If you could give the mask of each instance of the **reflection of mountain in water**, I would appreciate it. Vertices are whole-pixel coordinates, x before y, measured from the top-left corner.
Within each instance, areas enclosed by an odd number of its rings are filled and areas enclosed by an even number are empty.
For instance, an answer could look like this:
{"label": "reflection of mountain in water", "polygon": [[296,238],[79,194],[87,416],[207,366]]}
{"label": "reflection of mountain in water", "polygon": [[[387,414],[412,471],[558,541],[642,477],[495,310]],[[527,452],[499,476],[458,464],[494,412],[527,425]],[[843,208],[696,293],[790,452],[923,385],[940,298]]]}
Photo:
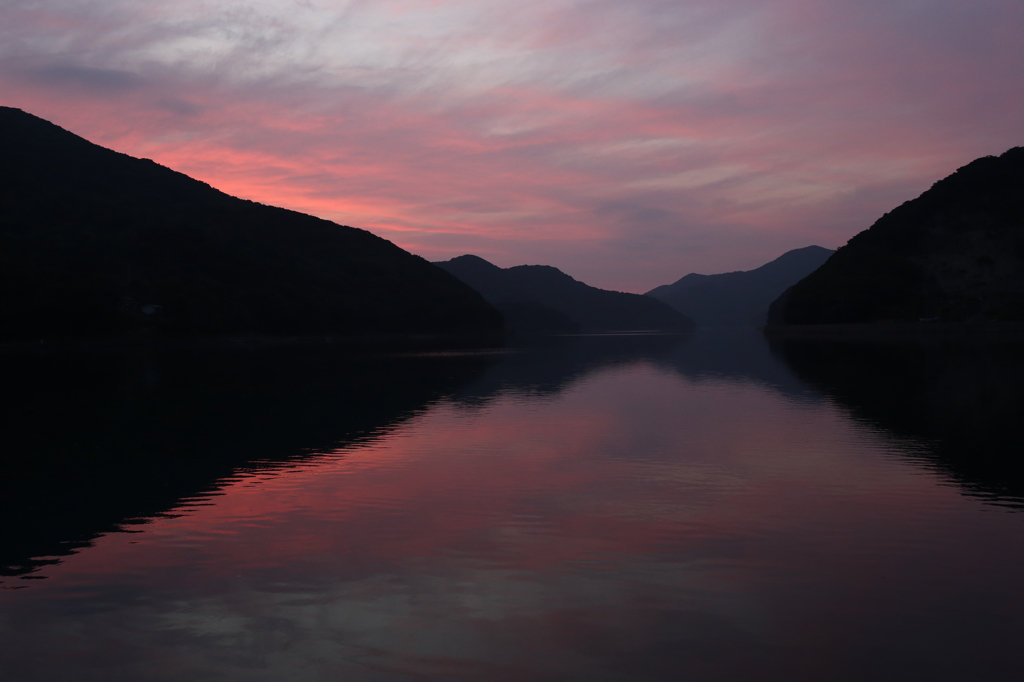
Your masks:
{"label": "reflection of mountain in water", "polygon": [[780,339],[772,345],[801,378],[850,409],[854,415],[897,434],[930,444],[923,455],[926,464],[960,484],[965,490],[1007,506],[1024,507],[1024,419],[1024,342],[987,339],[926,338],[895,343]]}
{"label": "reflection of mountain in water", "polygon": [[660,363],[672,368],[691,381],[699,381],[711,379],[754,383],[770,387],[792,398],[808,399],[814,396],[781,359],[770,350],[762,333],[752,329],[701,329],[687,341],[660,358]]}
{"label": "reflection of mountain in water", "polygon": [[557,393],[590,373],[616,365],[645,361],[677,372],[690,381],[722,380],[766,386],[792,399],[817,401],[824,394],[850,408],[854,415],[904,438],[926,443],[920,463],[961,484],[969,493],[989,497],[1003,505],[1024,505],[1024,436],[1018,425],[1024,415],[1024,343],[958,342],[948,340],[907,341],[897,344],[779,340],[770,347],[760,332],[739,330],[702,330],[690,335],[556,337],[541,343],[512,349],[456,394],[462,401],[473,402],[510,391],[541,395]]}
{"label": "reflection of mountain in water", "polygon": [[473,402],[511,391],[537,395],[555,394],[587,375],[605,368],[644,361],[675,371],[690,381],[721,380],[754,383],[770,387],[788,396],[804,399],[814,396],[779,357],[771,352],[762,334],[752,329],[709,329],[683,335],[663,334],[618,334],[551,337],[535,337],[515,344],[496,362],[485,370],[478,380],[460,390],[456,395],[465,402]]}
{"label": "reflection of mountain in water", "polygon": [[1024,443],[1017,426],[1024,407],[1024,357],[1021,345],[933,342],[896,345],[778,341],[773,354],[761,335],[740,330],[703,331],[690,335],[604,335],[534,339],[498,352],[371,355],[299,348],[60,355],[0,355],[6,390],[0,417],[0,538],[0,575],[20,575],[83,546],[102,533],[167,512],[189,499],[214,491],[224,478],[251,468],[287,466],[299,458],[377,437],[445,396],[472,405],[510,392],[534,396],[553,396],[595,371],[643,361],[678,373],[689,381],[733,381],[764,386],[801,400],[824,393],[849,406],[855,415],[899,434],[932,443],[927,462],[971,491],[1011,503],[1024,501],[1024,469],[1018,456]]}
{"label": "reflection of mountain in water", "polygon": [[166,512],[183,500],[216,489],[218,480],[244,468],[279,465],[312,452],[329,450],[377,435],[475,378],[488,360],[475,355],[370,357],[303,348],[282,349],[87,355],[0,355],[6,395],[0,420],[0,454],[5,476],[0,477],[0,575],[21,575],[46,562],[31,558],[61,556],[122,525]]}
{"label": "reflection of mountain in water", "polygon": [[641,361],[657,361],[688,341],[688,336],[669,334],[598,334],[598,335],[531,337],[521,339],[507,349],[499,361],[487,368],[478,380],[458,391],[457,397],[467,403],[478,402],[508,392],[518,392],[533,395],[552,395],[564,390],[571,384],[587,375],[605,368]]}

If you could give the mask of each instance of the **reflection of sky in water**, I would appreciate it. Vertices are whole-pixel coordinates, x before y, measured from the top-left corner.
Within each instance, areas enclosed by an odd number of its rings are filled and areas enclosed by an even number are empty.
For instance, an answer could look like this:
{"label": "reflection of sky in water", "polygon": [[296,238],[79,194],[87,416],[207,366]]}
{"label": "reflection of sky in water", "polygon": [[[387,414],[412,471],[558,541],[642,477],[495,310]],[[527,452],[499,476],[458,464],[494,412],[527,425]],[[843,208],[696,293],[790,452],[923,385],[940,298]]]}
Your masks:
{"label": "reflection of sky in water", "polygon": [[856,421],[828,401],[794,399],[761,383],[704,375],[689,379],[661,362],[611,363],[550,394],[505,389],[485,403],[446,399],[374,440],[327,453],[301,466],[237,477],[213,497],[200,498],[131,534],[112,534],[43,573],[30,589],[0,592],[0,663],[18,679],[135,680],[385,680],[968,679],[967,673],[1008,671],[1022,624],[1020,516],[986,507],[900,456],[907,447]]}

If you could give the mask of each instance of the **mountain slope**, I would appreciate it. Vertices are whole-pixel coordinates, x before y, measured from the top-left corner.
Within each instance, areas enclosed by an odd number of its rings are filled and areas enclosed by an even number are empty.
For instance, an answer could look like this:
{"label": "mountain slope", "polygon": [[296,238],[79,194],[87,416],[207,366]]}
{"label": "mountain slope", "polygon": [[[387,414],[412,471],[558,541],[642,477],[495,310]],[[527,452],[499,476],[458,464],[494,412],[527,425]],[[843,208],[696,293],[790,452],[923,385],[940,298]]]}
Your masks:
{"label": "mountain slope", "polygon": [[870,228],[856,235],[819,269],[787,291],[771,307],[769,324],[869,323],[873,322],[935,320],[954,322],[970,322],[994,320],[1024,321],[1024,148],[1017,147],[1000,156],[979,158],[931,187],[928,191],[883,216]]}
{"label": "mountain slope", "polygon": [[711,275],[689,274],[672,284],[658,287],[645,294],[665,302],[674,308],[694,319],[698,326],[719,327],[759,326],[765,323],[770,304],[788,288],[821,266],[835,252],[818,246],[810,246],[786,252],[778,258],[756,269]]}
{"label": "mountain slope", "polygon": [[0,339],[107,337],[147,328],[173,334],[284,334],[448,332],[499,330],[501,316],[475,292],[428,262],[368,232],[298,213],[228,196],[205,184],[152,162],[105,149],[17,108],[0,108]]}
{"label": "mountain slope", "polygon": [[[550,266],[525,265],[502,269],[477,256],[465,255],[435,264],[451,273],[476,290],[487,300],[506,313],[506,323],[518,331],[541,331],[554,332],[583,331],[596,332],[637,330],[690,331],[694,326],[691,320],[661,302],[641,295],[603,290],[589,286]],[[529,316],[527,307],[532,307],[534,314]]]}

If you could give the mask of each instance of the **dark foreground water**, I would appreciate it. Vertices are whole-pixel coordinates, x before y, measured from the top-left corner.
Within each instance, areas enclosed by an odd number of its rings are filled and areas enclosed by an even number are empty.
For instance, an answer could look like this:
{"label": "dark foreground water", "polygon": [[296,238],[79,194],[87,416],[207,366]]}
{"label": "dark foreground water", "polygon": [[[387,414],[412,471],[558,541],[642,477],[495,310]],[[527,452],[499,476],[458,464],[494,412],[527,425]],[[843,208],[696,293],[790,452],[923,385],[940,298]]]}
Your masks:
{"label": "dark foreground water", "polygon": [[0,484],[0,677],[6,682],[226,680],[253,681],[703,681],[1020,680],[1024,666],[1024,358],[1020,344],[948,339],[890,343],[778,342],[772,347],[752,333],[673,337],[598,337],[556,340],[519,348],[356,355],[310,348],[3,356],[2,477]]}

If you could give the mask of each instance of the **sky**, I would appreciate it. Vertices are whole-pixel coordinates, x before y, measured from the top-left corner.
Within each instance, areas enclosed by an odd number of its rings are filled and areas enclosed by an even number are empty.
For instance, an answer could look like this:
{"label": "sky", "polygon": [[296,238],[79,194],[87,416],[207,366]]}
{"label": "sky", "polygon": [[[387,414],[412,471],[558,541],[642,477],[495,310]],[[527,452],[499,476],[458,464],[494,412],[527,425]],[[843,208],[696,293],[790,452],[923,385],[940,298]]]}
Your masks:
{"label": "sky", "polygon": [[754,268],[790,249],[815,244],[835,249],[887,212],[971,160],[1024,144],[1024,4],[1014,0],[253,0],[4,0],[0,5],[0,104],[21,108],[106,147],[161,163],[237,196],[286,207],[371,231],[431,261],[473,252],[501,266],[549,263],[594,286],[641,293],[694,271],[706,274]]}

